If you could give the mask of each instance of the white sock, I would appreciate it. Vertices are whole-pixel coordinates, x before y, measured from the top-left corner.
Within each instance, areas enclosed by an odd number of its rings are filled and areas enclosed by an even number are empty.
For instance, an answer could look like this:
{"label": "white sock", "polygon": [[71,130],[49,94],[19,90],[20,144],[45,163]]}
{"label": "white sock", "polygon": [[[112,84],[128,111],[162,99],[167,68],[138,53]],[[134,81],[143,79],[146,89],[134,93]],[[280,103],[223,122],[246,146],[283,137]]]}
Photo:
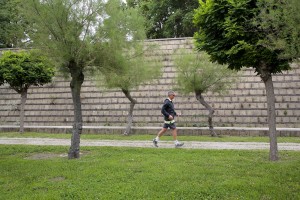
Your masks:
{"label": "white sock", "polygon": [[175,140],[174,143],[177,144],[180,142],[177,140]]}
{"label": "white sock", "polygon": [[157,141],[159,141],[159,137],[158,136],[154,139]]}

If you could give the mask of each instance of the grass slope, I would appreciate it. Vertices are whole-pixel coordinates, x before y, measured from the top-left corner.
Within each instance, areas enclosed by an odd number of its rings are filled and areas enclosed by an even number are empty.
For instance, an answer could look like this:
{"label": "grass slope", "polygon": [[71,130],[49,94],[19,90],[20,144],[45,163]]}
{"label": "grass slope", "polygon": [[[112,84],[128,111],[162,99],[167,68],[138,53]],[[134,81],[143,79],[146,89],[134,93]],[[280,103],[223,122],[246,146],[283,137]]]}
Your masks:
{"label": "grass slope", "polygon": [[270,199],[274,200],[291,199],[300,199],[300,153],[285,151],[281,152],[281,160],[277,162],[268,162],[268,151],[210,150],[174,149],[98,147],[82,147],[83,156],[76,160],[68,160],[65,156],[68,147],[44,146],[0,145],[0,199],[40,199],[148,199],[250,199]]}

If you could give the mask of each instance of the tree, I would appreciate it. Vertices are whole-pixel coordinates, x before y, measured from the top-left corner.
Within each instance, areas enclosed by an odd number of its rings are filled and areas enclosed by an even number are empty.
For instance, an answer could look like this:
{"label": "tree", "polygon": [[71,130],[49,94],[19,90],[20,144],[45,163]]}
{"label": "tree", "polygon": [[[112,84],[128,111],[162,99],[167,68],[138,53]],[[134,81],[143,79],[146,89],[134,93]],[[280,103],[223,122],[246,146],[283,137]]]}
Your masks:
{"label": "tree", "polygon": [[45,57],[39,55],[34,51],[24,52],[26,51],[20,52],[14,52],[8,51],[3,53],[2,57],[0,59],[0,72],[3,76],[3,80],[10,85],[11,88],[21,95],[20,118],[20,133],[24,133],[24,118],[25,114],[24,109],[27,97],[27,93],[30,86],[41,86],[47,83],[51,82],[52,78],[54,75],[54,71],[51,65]]}
{"label": "tree", "polygon": [[71,145],[68,154],[69,159],[80,157],[80,136],[82,132],[82,121],[81,98],[80,99],[81,88],[84,81],[84,70],[87,70],[89,66],[91,66],[96,57],[100,60],[101,54],[93,49],[95,43],[99,41],[95,33],[100,26],[103,13],[103,5],[101,1],[87,0],[45,0],[41,1],[37,0],[28,0],[22,2],[23,12],[25,15],[27,20],[31,22],[33,27],[34,32],[29,35],[32,40],[35,47],[41,49],[50,58],[55,61],[60,70],[66,74],[71,76],[70,86],[74,108],[74,119],[72,132]]}
{"label": "tree", "polygon": [[119,88],[130,101],[130,108],[128,113],[126,130],[124,131],[124,135],[129,135],[131,132],[131,128],[133,120],[133,112],[135,104],[138,103],[131,95],[131,90],[144,83],[160,76],[161,66],[153,57],[150,61],[146,56],[150,49],[153,50],[153,46],[144,47],[145,32],[144,25],[144,21],[143,17],[139,16],[138,9],[130,8],[120,2],[120,0],[109,0],[106,6],[106,13],[109,17],[104,20],[103,28],[99,31],[103,41],[108,41],[105,45],[105,51],[107,55],[102,68],[101,67],[97,74],[97,79],[100,85],[104,84],[105,87],[109,89],[114,88]]}
{"label": "tree", "polygon": [[178,52],[175,56],[174,63],[177,69],[178,74],[176,79],[178,90],[186,94],[193,93],[195,94],[197,100],[209,111],[208,116],[208,123],[210,131],[212,136],[217,136],[213,128],[213,124],[212,120],[214,112],[214,110],[205,100],[203,94],[210,91],[211,92],[220,94],[226,92],[230,87],[236,80],[236,76],[234,71],[229,69],[224,65],[218,65],[220,64],[210,62],[207,54],[205,53],[189,52],[187,50]]}
{"label": "tree", "polygon": [[[3,71],[3,69],[2,71],[0,67],[0,86],[4,84],[5,80],[4,81]],[[1,56],[0,58],[1,60]]]}
{"label": "tree", "polygon": [[4,79],[2,70],[0,70],[0,87],[3,83],[4,85]]}
{"label": "tree", "polygon": [[199,5],[198,0],[184,0],[186,1],[178,0],[128,0],[128,5],[134,7],[140,7],[142,15],[146,18],[147,38],[155,39],[162,38],[187,37],[192,37],[196,29],[192,22],[194,11]]}
{"label": "tree", "polygon": [[[205,51],[209,54],[212,61],[222,64],[228,64],[229,68],[239,70],[243,67],[253,67],[264,83],[265,84],[268,110],[268,117],[270,144],[270,151],[269,158],[273,161],[278,160],[278,150],[276,132],[275,98],[272,78],[272,74],[278,73],[290,69],[289,62],[297,56],[280,57],[284,49],[278,51],[263,45],[261,41],[267,38],[268,34],[261,30],[261,23],[254,18],[259,15],[260,9],[257,4],[258,0],[227,0],[219,1],[207,0],[205,1],[200,1],[200,5],[195,14],[194,21],[199,30],[194,37],[196,40],[196,46],[199,51]],[[290,45],[290,35],[284,39]],[[270,7],[271,11],[279,9],[278,7]]]}
{"label": "tree", "polygon": [[17,0],[1,0],[0,3],[0,28],[1,26],[0,33],[0,48],[22,47],[26,42],[26,35],[28,24],[21,15],[18,10],[19,1]]}

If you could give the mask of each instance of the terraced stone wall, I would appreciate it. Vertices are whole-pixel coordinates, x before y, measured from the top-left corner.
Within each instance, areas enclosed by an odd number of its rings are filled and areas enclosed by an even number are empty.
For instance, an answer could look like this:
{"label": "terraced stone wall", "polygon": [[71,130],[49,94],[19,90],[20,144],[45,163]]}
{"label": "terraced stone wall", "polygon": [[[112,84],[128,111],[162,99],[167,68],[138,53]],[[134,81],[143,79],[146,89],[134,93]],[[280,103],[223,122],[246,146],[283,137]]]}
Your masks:
{"label": "terraced stone wall", "polygon": [[[264,85],[260,78],[255,74],[253,69],[243,69],[240,79],[226,95],[221,96],[209,93],[204,95],[206,99],[215,110],[214,125],[221,127],[267,127],[267,109]],[[167,92],[175,88],[174,81],[176,73],[172,59],[174,52],[181,48],[193,48],[193,42],[191,38],[177,38],[175,39],[147,40],[147,43],[159,45],[159,49],[156,53],[162,60],[164,66],[162,76],[150,83],[143,85],[132,91],[132,95],[138,102],[135,108],[134,115],[134,127],[160,127],[163,119],[160,110]],[[26,103],[25,112],[25,125],[48,126],[71,126],[73,119],[73,109],[69,81],[61,77],[57,76],[52,83],[41,87],[33,87],[29,89],[28,99]],[[120,90],[106,90],[96,87],[94,82],[87,76],[82,88],[82,105],[84,126],[125,126],[129,106],[129,101]],[[294,128],[300,128],[300,67],[294,63],[291,70],[282,74],[274,75],[273,79],[275,89],[276,101],[277,127]],[[178,92],[174,102],[176,109],[181,115],[177,120],[177,126],[182,127],[200,127],[207,126],[207,112],[202,105],[197,102],[194,95],[184,96]],[[0,125],[19,125],[19,113],[20,95],[13,91],[6,85],[0,87]]]}

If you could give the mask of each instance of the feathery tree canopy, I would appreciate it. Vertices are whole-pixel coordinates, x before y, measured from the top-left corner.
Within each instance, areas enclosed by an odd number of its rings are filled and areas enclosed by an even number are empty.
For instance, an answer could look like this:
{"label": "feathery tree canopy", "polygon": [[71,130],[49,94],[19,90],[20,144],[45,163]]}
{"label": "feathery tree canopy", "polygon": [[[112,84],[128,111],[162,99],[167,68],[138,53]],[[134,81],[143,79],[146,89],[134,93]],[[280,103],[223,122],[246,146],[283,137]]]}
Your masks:
{"label": "feathery tree canopy", "polygon": [[213,129],[213,124],[212,120],[214,112],[214,110],[205,99],[203,95],[208,92],[217,93],[222,94],[228,91],[228,90],[237,79],[235,71],[231,70],[225,65],[220,65],[216,63],[212,63],[209,59],[209,57],[206,53],[202,52],[190,51],[184,50],[186,51],[178,51],[174,57],[174,63],[178,74],[176,78],[176,82],[178,87],[177,89],[183,93],[186,94],[194,93],[197,100],[209,111],[208,116],[208,123],[210,131],[212,136],[217,136]]}
{"label": "feathery tree canopy", "polygon": [[130,108],[128,114],[127,127],[124,133],[126,135],[130,134],[133,117],[133,111],[134,107],[137,102],[131,95],[131,91],[140,85],[158,77],[161,73],[161,65],[154,56],[150,59],[146,57],[154,47],[150,45],[145,46],[144,40],[146,37],[144,23],[144,18],[140,16],[138,10],[135,8],[130,8],[124,4],[120,4],[120,0],[109,0],[106,6],[106,13],[109,17],[103,21],[104,26],[99,33],[103,37],[102,41],[108,41],[103,44],[107,56],[103,62],[103,67],[98,70],[97,77],[100,86],[104,86],[107,88],[117,88],[121,90],[130,101]]}
{"label": "feathery tree canopy", "polygon": [[42,50],[42,52],[55,62],[58,68],[67,75],[71,76],[70,86],[74,108],[74,117],[71,144],[68,155],[70,159],[75,158],[79,158],[80,154],[80,137],[83,127],[81,103],[81,88],[84,81],[84,73],[93,63],[95,59],[102,59],[101,52],[97,52],[94,47],[94,44],[100,41],[96,34],[97,29],[101,27],[102,20],[104,15],[103,11],[104,7],[102,1],[86,0],[27,0],[22,2],[21,12],[25,15],[27,20],[32,24],[33,30],[29,36],[32,41],[34,47]]}

